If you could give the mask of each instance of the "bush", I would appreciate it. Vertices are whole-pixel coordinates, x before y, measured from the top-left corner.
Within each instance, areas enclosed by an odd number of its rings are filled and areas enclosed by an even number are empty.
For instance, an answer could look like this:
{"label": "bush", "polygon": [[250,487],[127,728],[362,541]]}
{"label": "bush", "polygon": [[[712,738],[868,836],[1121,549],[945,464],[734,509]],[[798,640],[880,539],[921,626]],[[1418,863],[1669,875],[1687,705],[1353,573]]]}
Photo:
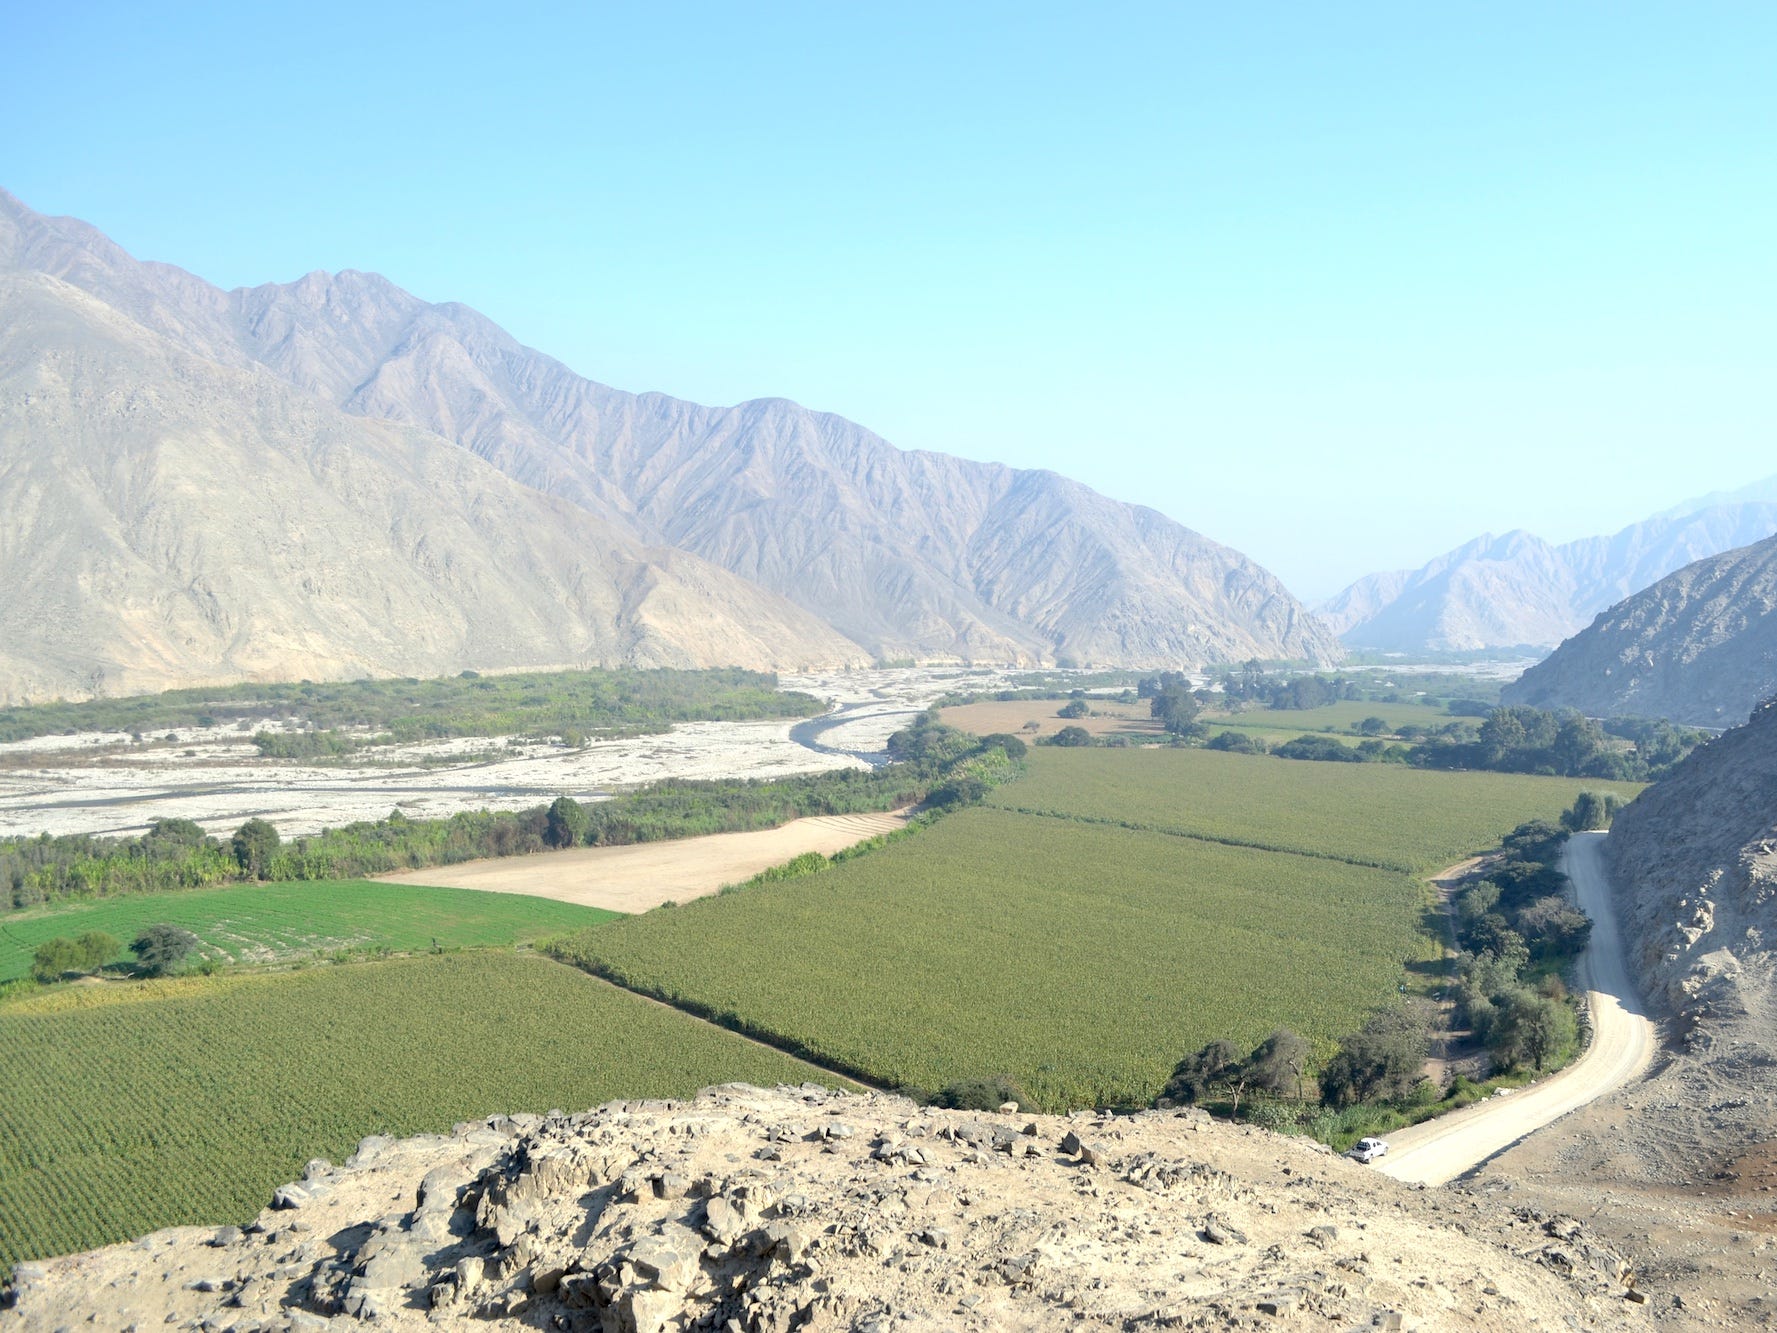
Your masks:
{"label": "bush", "polygon": [[200,941],[190,932],[170,924],[161,923],[147,926],[129,946],[144,973],[152,977],[164,976],[172,971],[199,947]]}
{"label": "bush", "polygon": [[974,1078],[951,1083],[939,1091],[931,1104],[947,1109],[983,1111],[996,1111],[1006,1102],[1017,1102],[1021,1108],[1030,1104],[1029,1096],[1009,1077],[1001,1075],[989,1078]]}
{"label": "bush", "polygon": [[1264,740],[1246,733],[1229,730],[1224,730],[1208,740],[1205,744],[1205,748],[1233,753],[1252,754],[1263,754],[1268,752]]}

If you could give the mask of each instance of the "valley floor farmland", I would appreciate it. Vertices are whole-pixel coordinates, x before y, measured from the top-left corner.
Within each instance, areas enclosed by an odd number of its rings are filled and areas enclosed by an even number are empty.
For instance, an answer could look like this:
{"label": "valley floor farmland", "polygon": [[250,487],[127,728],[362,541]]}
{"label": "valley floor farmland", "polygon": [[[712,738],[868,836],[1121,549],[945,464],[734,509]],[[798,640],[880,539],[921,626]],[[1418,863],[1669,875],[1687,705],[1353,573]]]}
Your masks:
{"label": "valley floor farmland", "polygon": [[[629,985],[885,1084],[935,1088],[963,1078],[1008,1074],[1046,1108],[1149,1101],[1181,1055],[1219,1037],[1249,1048],[1279,1024],[1300,1030],[1321,1052],[1396,994],[1411,966],[1438,957],[1441,938],[1420,873],[1493,846],[1521,821],[1556,816],[1587,783],[1501,775],[1435,773],[1376,765],[1334,765],[1189,751],[1033,750],[1031,778],[996,789],[987,806],[953,814],[917,837],[821,872],[612,923],[556,946],[562,955]],[[991,806],[1046,808],[1044,815]]]}
{"label": "valley floor farmland", "polygon": [[829,856],[861,841],[906,827],[909,811],[887,813],[815,816],[792,821],[776,828],[634,844],[571,849],[398,872],[378,879],[383,884],[434,885],[506,895],[524,895],[624,913],[644,911],[666,902],[686,902],[744,880],[810,851]]}
{"label": "valley floor farmland", "polygon": [[0,1008],[0,1063],[6,1070],[4,1115],[0,1115],[0,1273],[19,1260],[88,1248],[170,1225],[245,1222],[313,1156],[342,1159],[365,1134],[447,1131],[453,1122],[501,1112],[584,1108],[619,1097],[683,1097],[706,1085],[739,1080],[766,1085],[831,1076],[543,958],[488,951],[272,974],[238,975],[54,992]]}
{"label": "valley floor farmland", "polygon": [[110,962],[128,962],[127,944],[144,928],[157,922],[176,925],[199,937],[202,956],[225,962],[274,963],[343,950],[424,951],[521,943],[612,919],[610,912],[525,898],[362,881],[307,881],[298,883],[233,885],[63,903],[48,908],[0,916],[0,983],[28,974],[36,947],[55,937],[73,938],[91,930],[112,935],[123,947]]}
{"label": "valley floor farmland", "polygon": [[1251,1044],[1283,1022],[1326,1044],[1395,992],[1405,959],[1433,957],[1435,946],[1421,928],[1424,890],[1405,874],[1112,828],[974,808],[949,817],[916,838],[816,874],[624,920],[575,936],[567,953],[645,991],[786,1039],[815,1057],[882,1082],[935,1088],[968,1075],[1010,1073],[1045,1107],[1146,1101],[1154,1095],[1182,1051],[1221,1035]]}
{"label": "valley floor farmland", "polygon": [[1555,819],[1580,790],[1612,791],[1628,801],[1641,789],[1638,784],[1480,772],[1427,771],[1391,764],[1334,764],[1240,755],[1199,749],[1152,748],[1135,750],[1041,749],[1030,752],[1030,777],[992,792],[989,804],[1017,811],[1105,821],[1266,849],[1291,851],[1423,874],[1490,848],[1519,823],[1536,818]]}

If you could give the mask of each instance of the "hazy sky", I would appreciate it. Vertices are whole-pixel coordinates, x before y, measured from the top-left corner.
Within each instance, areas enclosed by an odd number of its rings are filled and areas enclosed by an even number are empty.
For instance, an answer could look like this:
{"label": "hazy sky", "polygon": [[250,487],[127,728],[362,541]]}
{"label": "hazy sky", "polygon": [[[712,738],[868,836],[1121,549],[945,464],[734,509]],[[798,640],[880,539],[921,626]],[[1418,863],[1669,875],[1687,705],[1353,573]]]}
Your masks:
{"label": "hazy sky", "polygon": [[85,217],[141,257],[172,261],[225,286],[291,279],[312,268],[377,270],[427,299],[465,301],[595,380],[719,403],[782,395],[856,419],[899,445],[1061,470],[1244,549],[1312,599],[1371,569],[1415,564],[1482,531],[1525,527],[1557,540],[1609,530],[1687,497],[1777,472],[1777,4],[768,5],[48,5],[0,5],[0,183],[36,209]]}

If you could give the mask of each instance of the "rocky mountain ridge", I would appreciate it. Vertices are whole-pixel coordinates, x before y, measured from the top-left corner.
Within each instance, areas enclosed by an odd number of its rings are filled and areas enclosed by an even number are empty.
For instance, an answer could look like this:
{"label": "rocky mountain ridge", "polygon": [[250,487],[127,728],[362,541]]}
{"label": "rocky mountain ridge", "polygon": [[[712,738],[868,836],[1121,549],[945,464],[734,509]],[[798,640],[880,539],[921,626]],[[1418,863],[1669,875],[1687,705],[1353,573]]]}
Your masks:
{"label": "rocky mountain ridge", "polygon": [[1577,709],[1590,715],[1662,717],[1699,726],[1732,726],[1745,720],[1756,706],[1777,693],[1777,536],[1692,564],[1613,606],[1502,691],[1505,702]]}
{"label": "rocky mountain ridge", "polygon": [[1417,1193],[1304,1141],[1212,1122],[1199,1111],[1071,1118],[934,1111],[886,1094],[850,1095],[812,1086],[765,1091],[738,1085],[706,1090],[690,1103],[614,1103],[582,1115],[496,1117],[440,1137],[366,1140],[343,1168],[317,1161],[247,1228],[173,1229],[126,1246],[18,1268],[15,1308],[0,1314],[0,1330],[41,1333],[78,1323],[310,1331],[357,1326],[446,1329],[560,1328],[619,1333],[810,1330],[1246,1328],[1293,1322],[1373,1328],[1629,1328],[1633,1286],[1626,1261],[1579,1222],[1456,1195]]}
{"label": "rocky mountain ridge", "polygon": [[1367,575],[1315,610],[1349,647],[1401,652],[1482,650],[1492,648],[1550,648],[1579,631],[1600,612],[1689,563],[1752,543],[1777,532],[1777,477],[1736,492],[1718,493],[1687,503],[1611,534],[1555,545],[1524,531],[1482,536],[1432,560],[1419,569]]}
{"label": "rocky mountain ridge", "polygon": [[851,422],[775,398],[711,409],[657,394],[630,394],[581,378],[462,305],[425,303],[378,276],[348,271],[226,293],[170,266],[141,263],[84,223],[40,216],[0,192],[0,266],[47,273],[80,288],[196,354],[225,366],[258,365],[348,413],[418,427],[464,447],[521,484],[558,497],[650,544],[677,546],[793,601],[878,656],[1153,666],[1263,658],[1338,660],[1339,644],[1272,576],[1241,555],[1140,506],[1120,504],[1057,475],[898,449]]}
{"label": "rocky mountain ridge", "polygon": [[469,453],[416,429],[353,417],[291,387],[258,365],[226,366],[191,353],[69,284],[35,272],[0,273],[0,510],[0,569],[10,593],[0,604],[0,701],[163,689],[200,680],[329,678],[547,666],[736,664],[771,669],[868,662],[863,650],[789,602],[675,548],[647,546],[622,529],[515,483]]}

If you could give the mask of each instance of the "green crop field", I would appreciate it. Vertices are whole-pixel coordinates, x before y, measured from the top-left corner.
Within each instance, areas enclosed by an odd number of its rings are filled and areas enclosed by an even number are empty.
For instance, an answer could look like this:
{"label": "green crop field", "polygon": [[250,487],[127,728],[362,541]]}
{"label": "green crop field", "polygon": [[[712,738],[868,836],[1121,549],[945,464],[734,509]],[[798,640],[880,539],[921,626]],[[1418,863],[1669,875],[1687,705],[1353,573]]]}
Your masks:
{"label": "green crop field", "polygon": [[1299,710],[1254,708],[1227,715],[1207,709],[1199,720],[1211,731],[1234,729],[1290,735],[1331,731],[1351,735],[1362,720],[1372,717],[1381,717],[1391,729],[1409,725],[1435,728],[1454,722],[1478,723],[1481,719],[1453,717],[1441,707],[1412,701],[1397,703],[1342,701],[1316,708]]}
{"label": "green crop field", "polygon": [[1630,800],[1641,787],[1636,784],[1478,772],[1425,771],[1399,765],[1319,763],[1188,749],[1036,749],[1029,754],[1030,777],[992,792],[988,803],[1007,809],[1115,822],[1257,847],[1327,856],[1414,873],[1435,871],[1493,846],[1519,823],[1536,818],[1555,819],[1581,790],[1613,791]]}
{"label": "green crop field", "polygon": [[1423,925],[1427,891],[1407,874],[1109,827],[977,808],[954,814],[918,836],[803,879],[766,885],[610,923],[557,946],[567,958],[608,969],[639,989],[739,1019],[814,1056],[886,1083],[934,1088],[973,1075],[1010,1074],[1044,1107],[1143,1102],[1154,1096],[1181,1054],[1219,1036],[1251,1045],[1280,1023],[1295,1027],[1323,1048],[1396,992],[1407,962],[1436,956]]}
{"label": "green crop field", "polygon": [[[518,943],[612,919],[615,913],[526,896],[359,881],[316,881],[280,884],[253,884],[144,894],[69,903],[0,917],[0,982],[27,975],[35,948],[51,938],[102,930],[126,946],[145,925],[163,922],[186,928],[202,940],[206,956],[232,962],[273,962],[344,949],[385,948],[399,952]],[[113,961],[128,960],[127,947]]]}
{"label": "green crop field", "polygon": [[618,1097],[685,1096],[710,1083],[836,1081],[817,1070],[541,957],[486,951],[267,974],[242,974],[52,992],[0,1007],[0,1064],[6,1070],[0,1124],[0,1272],[18,1260],[93,1247],[168,1225],[246,1222],[314,1155],[341,1160],[364,1134],[446,1132],[454,1122],[506,1111],[578,1110]]}

